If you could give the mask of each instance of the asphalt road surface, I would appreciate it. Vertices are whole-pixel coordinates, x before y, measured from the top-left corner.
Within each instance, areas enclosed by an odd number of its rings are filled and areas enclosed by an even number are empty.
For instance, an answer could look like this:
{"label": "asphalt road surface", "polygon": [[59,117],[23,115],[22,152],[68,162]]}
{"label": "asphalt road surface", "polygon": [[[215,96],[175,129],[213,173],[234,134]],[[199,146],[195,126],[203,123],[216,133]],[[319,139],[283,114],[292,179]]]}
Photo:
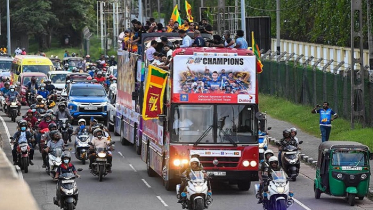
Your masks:
{"label": "asphalt road surface", "polygon": [[[84,165],[73,156],[72,161],[76,168],[81,168],[84,170],[80,172],[81,178],[77,180],[79,191],[79,198],[77,209],[88,209],[97,210],[106,209],[153,210],[170,209],[174,210],[181,209],[181,205],[177,203],[177,199],[174,192],[166,191],[160,177],[148,177],[146,170],[146,165],[135,152],[133,146],[122,146],[119,141],[119,137],[112,135],[113,139],[117,143],[113,152],[113,164],[112,173],[103,178],[103,182],[99,182],[97,177],[93,176],[88,169],[88,164]],[[320,210],[327,209],[350,210],[373,209],[372,202],[365,198],[363,201],[356,201],[356,206],[351,208],[343,198],[336,198],[322,194],[321,200],[315,200],[313,192],[313,185],[312,176],[308,175],[314,173],[313,169],[306,166],[302,166],[301,171],[308,172],[299,176],[296,182],[290,182],[290,189],[295,193],[296,202],[288,209],[299,210]],[[44,210],[55,210],[60,209],[52,203],[55,195],[56,184],[51,177],[47,175],[44,168],[42,168],[42,158],[40,152],[35,150],[34,161],[35,165],[29,167],[29,173],[23,175],[24,180],[28,183],[37,202],[40,208]],[[223,210],[224,209],[234,210],[253,209],[262,209],[262,206],[257,204],[254,191],[254,183],[252,183],[251,189],[247,192],[241,192],[234,186],[222,183],[214,183],[212,186],[214,200],[209,209]],[[11,161],[11,153],[8,141],[8,135],[14,135],[16,128],[16,124],[12,122],[5,114],[1,112],[0,125],[0,129],[4,142],[4,147],[8,157]],[[22,107],[22,113],[25,113],[27,107]],[[72,148],[73,142],[70,142],[68,147]],[[74,142],[75,137],[71,138]]]}

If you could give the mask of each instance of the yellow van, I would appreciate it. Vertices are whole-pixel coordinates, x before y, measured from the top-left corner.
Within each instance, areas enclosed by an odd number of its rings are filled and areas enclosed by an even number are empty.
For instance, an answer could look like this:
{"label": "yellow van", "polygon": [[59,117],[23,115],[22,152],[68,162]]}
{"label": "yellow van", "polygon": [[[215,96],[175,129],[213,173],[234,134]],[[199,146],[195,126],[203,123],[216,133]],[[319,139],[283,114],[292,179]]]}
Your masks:
{"label": "yellow van", "polygon": [[16,55],[12,63],[11,72],[11,84],[12,84],[16,83],[13,81],[18,81],[18,77],[20,73],[27,72],[39,72],[43,73],[47,75],[49,71],[54,71],[53,63],[52,62],[49,58],[41,56],[31,55]]}

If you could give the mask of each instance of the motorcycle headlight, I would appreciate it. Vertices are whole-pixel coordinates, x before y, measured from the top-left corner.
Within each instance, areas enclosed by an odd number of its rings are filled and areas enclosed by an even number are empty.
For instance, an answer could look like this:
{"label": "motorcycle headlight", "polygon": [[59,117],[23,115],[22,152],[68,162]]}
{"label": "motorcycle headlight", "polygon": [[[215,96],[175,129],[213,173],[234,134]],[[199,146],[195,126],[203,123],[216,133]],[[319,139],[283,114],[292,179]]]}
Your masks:
{"label": "motorcycle headlight", "polygon": [[22,152],[26,152],[27,150],[27,146],[23,146],[22,148],[21,146],[21,150]]}
{"label": "motorcycle headlight", "polygon": [[98,153],[98,157],[102,158],[106,157],[106,153]]}
{"label": "motorcycle headlight", "polygon": [[284,187],[277,187],[277,192],[280,194],[284,193],[285,189]]}
{"label": "motorcycle headlight", "polygon": [[344,176],[340,173],[338,173],[336,177],[339,179],[342,179],[343,177]]}
{"label": "motorcycle headlight", "polygon": [[202,190],[202,186],[195,186],[195,190],[198,192],[201,192]]}
{"label": "motorcycle headlight", "polygon": [[259,148],[263,148],[265,144],[263,143],[259,143]]}

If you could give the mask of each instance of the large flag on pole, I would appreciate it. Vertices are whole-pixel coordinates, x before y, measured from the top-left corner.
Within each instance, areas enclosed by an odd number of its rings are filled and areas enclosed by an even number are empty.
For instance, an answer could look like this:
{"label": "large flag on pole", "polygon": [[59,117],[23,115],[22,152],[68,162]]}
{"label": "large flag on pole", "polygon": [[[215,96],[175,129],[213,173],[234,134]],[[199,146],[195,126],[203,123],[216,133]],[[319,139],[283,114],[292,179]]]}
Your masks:
{"label": "large flag on pole", "polygon": [[172,13],[171,18],[172,19],[175,21],[177,21],[179,24],[180,25],[182,24],[181,21],[180,15],[178,9],[178,5],[175,5],[175,6]]}
{"label": "large flag on pole", "polygon": [[191,5],[186,1],[188,0],[185,0],[185,7],[188,21],[191,22],[193,22],[192,9]]}
{"label": "large flag on pole", "polygon": [[143,105],[142,116],[144,120],[155,119],[159,119],[158,115],[162,114],[163,106],[163,98],[167,80],[168,74],[168,72],[166,71],[151,65],[149,65],[148,70],[148,72],[146,80],[145,95]]}
{"label": "large flag on pole", "polygon": [[263,69],[263,65],[260,60],[261,56],[261,54],[258,46],[255,42],[254,36],[254,32],[252,30],[252,49],[257,59],[256,64],[256,69],[257,73],[262,73]]}

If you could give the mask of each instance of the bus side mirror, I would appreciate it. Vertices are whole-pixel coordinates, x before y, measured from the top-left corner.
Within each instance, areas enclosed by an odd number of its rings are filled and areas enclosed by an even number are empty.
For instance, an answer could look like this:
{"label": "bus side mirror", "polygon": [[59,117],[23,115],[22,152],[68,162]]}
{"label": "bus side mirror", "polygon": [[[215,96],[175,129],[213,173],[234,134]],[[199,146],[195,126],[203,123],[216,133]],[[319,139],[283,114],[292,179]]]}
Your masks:
{"label": "bus side mirror", "polygon": [[161,122],[166,122],[167,120],[166,115],[158,115],[160,123]]}

